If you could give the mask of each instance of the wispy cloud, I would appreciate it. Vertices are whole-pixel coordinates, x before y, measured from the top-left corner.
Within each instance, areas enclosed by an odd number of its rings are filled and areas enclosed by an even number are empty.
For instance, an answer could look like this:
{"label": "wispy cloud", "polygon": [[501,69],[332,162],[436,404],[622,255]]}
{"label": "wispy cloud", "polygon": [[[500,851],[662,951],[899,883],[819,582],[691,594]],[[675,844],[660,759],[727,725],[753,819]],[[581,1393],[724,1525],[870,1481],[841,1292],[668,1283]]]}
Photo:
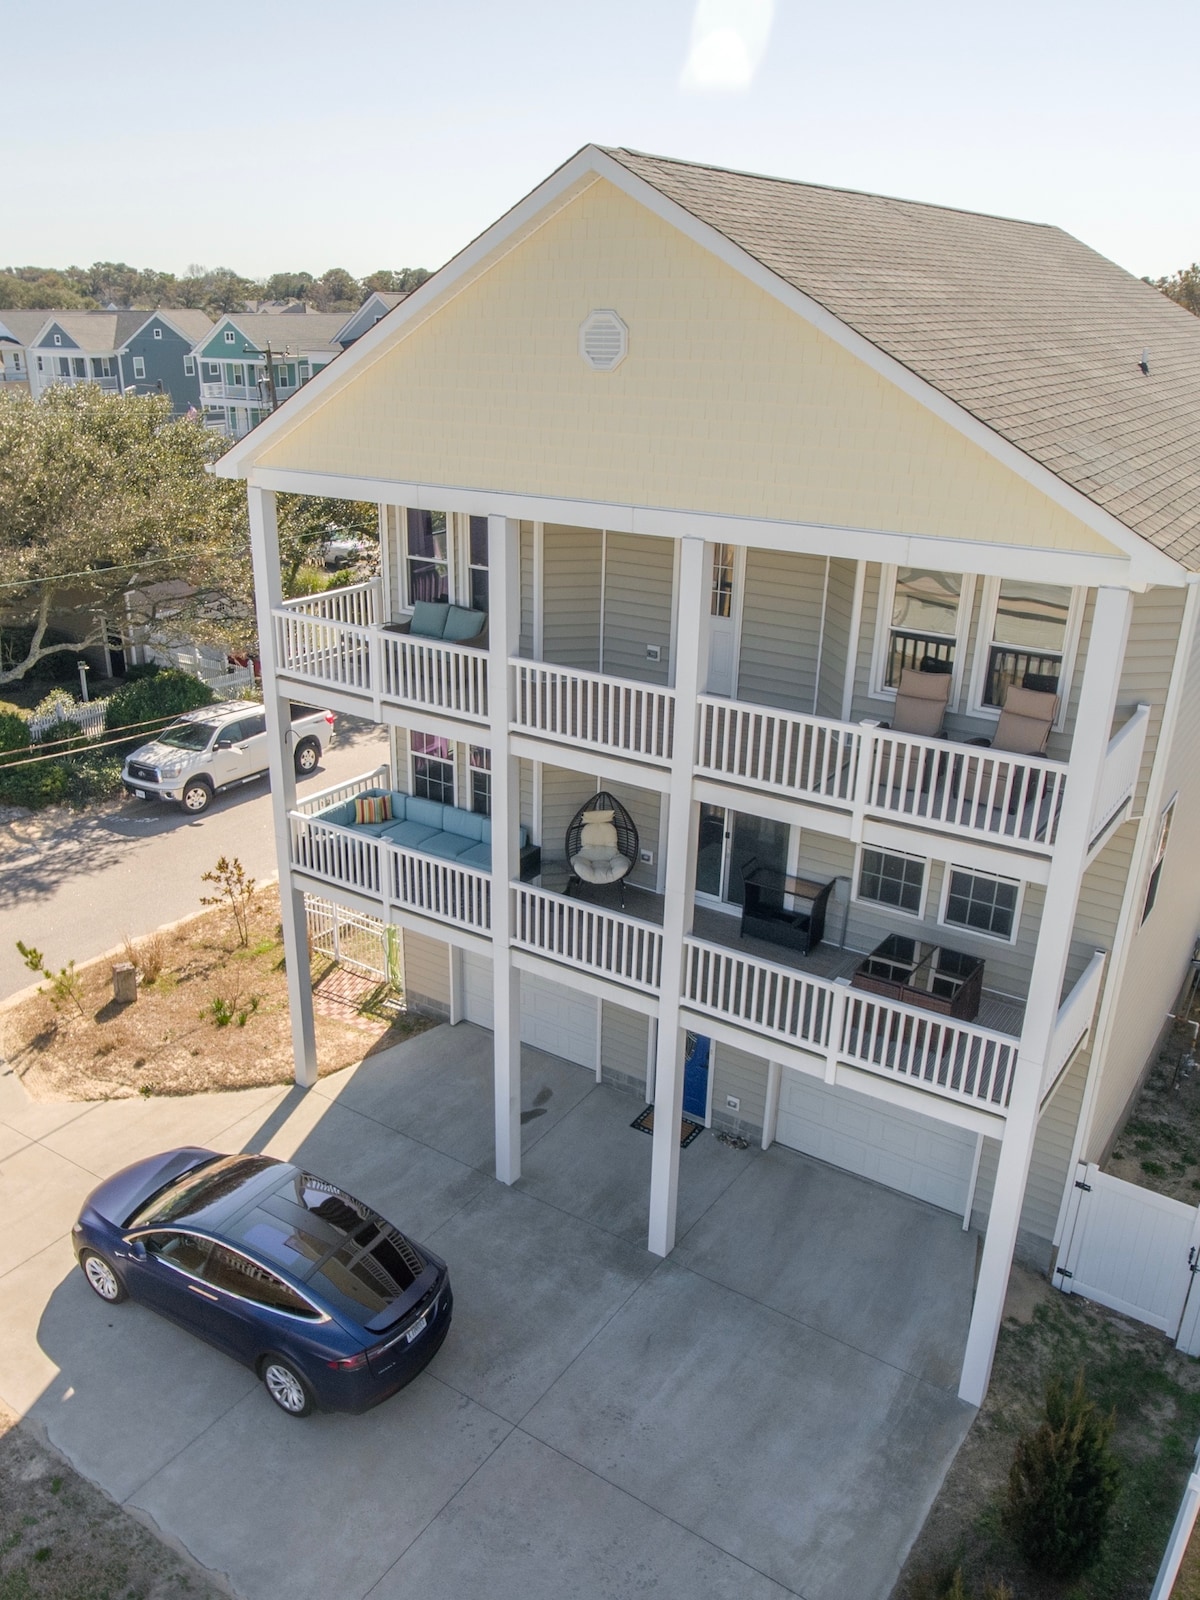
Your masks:
{"label": "wispy cloud", "polygon": [[774,0],[697,0],[691,33],[690,49],[681,74],[680,85],[685,91],[741,93],[749,87],[762,59],[769,36],[774,12]]}

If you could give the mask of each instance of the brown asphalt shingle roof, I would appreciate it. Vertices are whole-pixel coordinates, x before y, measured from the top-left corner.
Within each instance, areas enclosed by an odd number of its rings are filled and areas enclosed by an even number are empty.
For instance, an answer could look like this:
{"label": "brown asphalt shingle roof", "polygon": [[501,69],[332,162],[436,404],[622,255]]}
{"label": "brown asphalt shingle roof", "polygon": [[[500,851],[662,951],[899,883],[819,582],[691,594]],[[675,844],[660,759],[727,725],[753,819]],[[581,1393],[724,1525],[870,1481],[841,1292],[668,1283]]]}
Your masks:
{"label": "brown asphalt shingle roof", "polygon": [[[707,167],[610,148],[610,157],[719,232],[1167,555],[1200,572],[1200,320],[1058,228]],[[1149,351],[1149,376],[1138,370],[1143,350]]]}

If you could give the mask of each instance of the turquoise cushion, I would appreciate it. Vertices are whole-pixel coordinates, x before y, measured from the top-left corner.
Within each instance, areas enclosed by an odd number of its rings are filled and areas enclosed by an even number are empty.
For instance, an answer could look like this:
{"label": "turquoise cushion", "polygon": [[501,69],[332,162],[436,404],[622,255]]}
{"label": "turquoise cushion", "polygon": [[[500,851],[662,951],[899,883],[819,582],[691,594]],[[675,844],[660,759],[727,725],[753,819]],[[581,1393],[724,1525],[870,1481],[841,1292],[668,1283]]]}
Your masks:
{"label": "turquoise cushion", "polygon": [[407,819],[406,805],[409,797],[398,791],[390,791],[390,795],[392,807],[392,822],[399,822]]}
{"label": "turquoise cushion", "polygon": [[491,817],[482,817],[482,827],[481,838],[483,842],[490,844],[492,837]]}
{"label": "turquoise cushion", "polygon": [[333,824],[344,825],[354,825],[355,805],[353,799],[330,807],[319,813],[317,820]]}
{"label": "turquoise cushion", "polygon": [[462,854],[456,858],[458,865],[468,866],[485,871],[491,871],[491,844],[482,842],[471,846]]}
{"label": "turquoise cushion", "polygon": [[383,821],[385,822],[373,823],[353,824],[356,833],[378,838],[389,832],[394,825],[394,821]]}
{"label": "turquoise cushion", "polygon": [[451,608],[447,602],[416,601],[414,605],[410,628],[410,632],[414,636],[429,638],[441,638],[446,624],[447,615]]}
{"label": "turquoise cushion", "polygon": [[444,810],[443,821],[443,831],[461,836],[471,842],[480,842],[483,837],[483,817],[459,808],[447,806]]}
{"label": "turquoise cushion", "polygon": [[487,619],[486,613],[462,607],[451,605],[446,618],[442,637],[449,642],[461,642],[473,639],[481,633]]}
{"label": "turquoise cushion", "polygon": [[434,830],[442,831],[445,808],[442,803],[416,797],[409,797],[406,806],[406,821],[420,823]]}
{"label": "turquoise cushion", "polygon": [[472,841],[454,833],[442,832],[430,836],[423,841],[419,847],[421,853],[444,859],[453,860],[457,859],[473,847]]}
{"label": "turquoise cushion", "polygon": [[441,836],[441,830],[410,820],[400,823],[393,823],[386,830],[386,837],[389,843],[412,849],[423,849],[425,841],[431,838]]}

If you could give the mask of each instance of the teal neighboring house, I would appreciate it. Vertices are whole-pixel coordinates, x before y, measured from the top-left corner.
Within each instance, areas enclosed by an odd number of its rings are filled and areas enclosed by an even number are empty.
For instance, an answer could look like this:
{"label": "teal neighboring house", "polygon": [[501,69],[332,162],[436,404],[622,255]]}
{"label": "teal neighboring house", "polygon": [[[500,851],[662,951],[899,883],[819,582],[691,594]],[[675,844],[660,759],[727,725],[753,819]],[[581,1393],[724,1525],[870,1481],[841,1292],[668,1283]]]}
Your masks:
{"label": "teal neighboring house", "polygon": [[239,439],[285,400],[289,398],[344,349],[338,338],[348,321],[345,313],[317,313],[300,306],[280,312],[230,313],[222,316],[191,350],[199,370],[200,400],[208,427]]}

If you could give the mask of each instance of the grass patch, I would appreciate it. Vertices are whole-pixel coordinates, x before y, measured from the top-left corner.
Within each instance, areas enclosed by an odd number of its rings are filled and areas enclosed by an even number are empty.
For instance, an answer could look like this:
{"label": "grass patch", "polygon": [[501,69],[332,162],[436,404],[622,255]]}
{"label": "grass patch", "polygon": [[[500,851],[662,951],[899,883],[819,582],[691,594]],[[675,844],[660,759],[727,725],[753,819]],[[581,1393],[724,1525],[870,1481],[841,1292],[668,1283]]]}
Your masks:
{"label": "grass patch", "polygon": [[[1117,1316],[1078,1297],[1063,1295],[1042,1281],[1030,1320],[1007,1319],[1002,1327],[990,1391],[950,1471],[895,1590],[896,1600],[916,1600],[931,1573],[962,1567],[969,1588],[982,1589],[986,1582],[1007,1581],[1016,1600],[1144,1600],[1153,1582],[1193,1460],[1194,1443],[1200,1432],[1200,1364],[1180,1354],[1162,1334]],[[1003,1528],[1000,1514],[1017,1436],[1037,1420],[1047,1380],[1056,1373],[1068,1384],[1082,1365],[1090,1394],[1103,1411],[1115,1409],[1118,1421],[1111,1445],[1122,1466],[1120,1488],[1098,1559],[1081,1579],[1059,1584],[1029,1570]],[[1200,1600],[1200,1563],[1185,1564],[1173,1600]]]}

